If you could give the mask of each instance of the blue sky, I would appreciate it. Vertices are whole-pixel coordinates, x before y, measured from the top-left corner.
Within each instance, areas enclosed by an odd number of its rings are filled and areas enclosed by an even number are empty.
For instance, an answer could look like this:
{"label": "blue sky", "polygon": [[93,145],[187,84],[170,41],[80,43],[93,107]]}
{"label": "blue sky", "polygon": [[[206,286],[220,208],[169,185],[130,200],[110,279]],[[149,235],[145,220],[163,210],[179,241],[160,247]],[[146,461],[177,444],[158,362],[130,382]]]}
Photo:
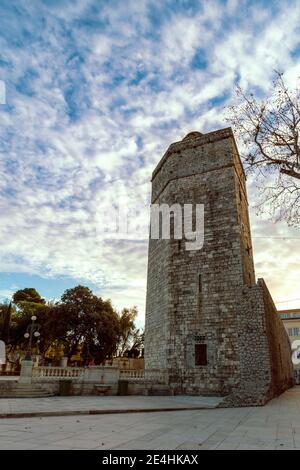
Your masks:
{"label": "blue sky", "polygon": [[[1,236],[0,259],[0,295],[5,298],[18,288],[34,286],[47,298],[59,298],[64,289],[80,283],[90,286],[98,294],[112,299],[117,308],[138,304],[141,323],[144,313],[147,258],[147,241],[133,241],[103,240],[97,231],[101,222],[99,207],[126,199],[132,205],[148,205],[151,172],[170,143],[180,139],[191,130],[208,131],[227,126],[224,120],[224,107],[234,101],[233,87],[237,82],[248,91],[254,89],[263,95],[269,92],[274,68],[283,70],[291,87],[299,75],[300,37],[299,33],[300,5],[299,1],[246,1],[142,0],[138,1],[60,0],[0,0],[0,78],[6,85],[6,104],[0,105],[0,224]],[[282,301],[299,298],[296,270],[300,260],[297,252],[299,231],[258,218],[251,212],[255,248],[257,275],[264,277],[280,306],[291,308],[300,304],[300,299],[286,304]],[[250,183],[250,205],[255,203],[255,187]],[[261,237],[289,237],[281,240]]]}

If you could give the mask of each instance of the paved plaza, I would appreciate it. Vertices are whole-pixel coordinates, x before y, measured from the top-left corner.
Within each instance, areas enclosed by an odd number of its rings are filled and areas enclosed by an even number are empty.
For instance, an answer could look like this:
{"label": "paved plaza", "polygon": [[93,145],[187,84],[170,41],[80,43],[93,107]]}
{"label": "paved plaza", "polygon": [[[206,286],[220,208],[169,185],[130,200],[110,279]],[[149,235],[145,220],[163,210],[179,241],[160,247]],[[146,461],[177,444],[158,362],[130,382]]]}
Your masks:
{"label": "paved plaza", "polygon": [[0,398],[0,418],[13,417],[29,417],[58,416],[88,414],[100,414],[123,413],[173,410],[208,409],[217,407],[222,402],[222,398],[216,397],[180,396],[96,396],[78,396],[60,397],[59,396],[47,398]]}
{"label": "paved plaza", "polygon": [[[300,387],[295,387],[263,407],[226,409],[216,409],[158,412],[144,412],[112,414],[22,418],[5,418],[0,420],[0,449],[151,449],[155,450],[194,449],[300,449]],[[45,399],[27,399],[28,406],[32,407],[34,402],[37,409]],[[115,397],[125,403],[129,398],[136,400],[143,397]],[[10,401],[11,405],[19,400],[10,400],[2,399],[0,403],[0,407],[6,406],[4,402]],[[164,397],[150,397],[159,403]],[[79,397],[78,402],[85,403],[85,397]],[[50,398],[53,402],[58,399]]]}

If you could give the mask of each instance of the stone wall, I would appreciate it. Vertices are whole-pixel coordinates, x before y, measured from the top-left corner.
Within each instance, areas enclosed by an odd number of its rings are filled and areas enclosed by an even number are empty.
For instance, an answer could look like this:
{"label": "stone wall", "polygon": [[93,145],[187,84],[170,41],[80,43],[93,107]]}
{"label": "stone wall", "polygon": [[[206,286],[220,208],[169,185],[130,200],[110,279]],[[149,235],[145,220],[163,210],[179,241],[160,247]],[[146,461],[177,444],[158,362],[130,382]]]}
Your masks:
{"label": "stone wall", "polygon": [[291,353],[290,342],[270,294],[264,281],[260,279],[257,284],[244,287],[242,294],[242,302],[239,315],[239,334],[238,339],[239,367],[238,378],[227,400],[222,405],[234,405],[239,406],[262,405],[272,398],[280,394],[293,385],[293,370],[291,360]]}
{"label": "stone wall", "polygon": [[258,284],[262,293],[265,311],[265,322],[269,349],[271,372],[271,380],[268,387],[268,399],[275,395],[278,395],[293,385],[293,366],[291,360],[291,348],[290,341],[282,321],[279,317],[278,312],[271,296],[263,279],[259,279]]}
{"label": "stone wall", "polygon": [[[167,153],[168,157],[154,172],[152,189],[153,195],[152,202],[172,204],[200,203],[205,205],[205,244],[203,249],[198,251],[185,251],[185,240],[150,240],[149,247],[148,282],[146,315],[145,368],[170,368],[170,383],[178,393],[181,389],[184,393],[227,394],[238,365],[237,350],[231,346],[237,333],[236,320],[237,316],[236,293],[244,284],[241,233],[237,201],[237,182],[236,165],[233,159],[232,144],[230,131],[218,133],[171,145]],[[208,367],[195,366],[194,348],[197,343],[207,344]]]}
{"label": "stone wall", "polygon": [[144,369],[144,358],[136,358],[118,357],[114,357],[116,358],[108,359],[106,360],[104,365],[106,366],[110,366],[117,367],[120,369],[127,369],[125,370],[134,369],[132,370],[140,369]]}
{"label": "stone wall", "polygon": [[71,380],[71,395],[97,395],[103,393],[106,395],[117,395],[118,391],[118,383],[120,374],[120,370],[116,367],[105,366],[87,367],[81,377],[75,378],[63,377],[63,367],[62,369],[60,377],[42,377],[34,376],[32,382],[34,384],[42,386],[55,394],[59,394],[59,386],[60,380]]}
{"label": "stone wall", "polygon": [[[205,204],[205,242],[202,250],[186,251],[185,240],[149,240],[149,250],[145,340],[145,369],[168,369],[170,388],[176,393],[234,396],[235,403],[250,402],[250,396],[255,396],[252,402],[263,402],[290,385],[290,359],[287,354],[286,339],[282,332],[281,320],[274,316],[274,307],[264,284],[255,285],[255,277],[245,177],[231,128],[203,135],[194,133],[182,141],[171,145],[153,173],[152,184],[152,203],[164,204]],[[207,364],[197,365],[195,359],[197,348],[206,350]],[[283,363],[282,371],[278,372],[281,359]],[[280,344],[280,354],[276,348],[275,344]]]}

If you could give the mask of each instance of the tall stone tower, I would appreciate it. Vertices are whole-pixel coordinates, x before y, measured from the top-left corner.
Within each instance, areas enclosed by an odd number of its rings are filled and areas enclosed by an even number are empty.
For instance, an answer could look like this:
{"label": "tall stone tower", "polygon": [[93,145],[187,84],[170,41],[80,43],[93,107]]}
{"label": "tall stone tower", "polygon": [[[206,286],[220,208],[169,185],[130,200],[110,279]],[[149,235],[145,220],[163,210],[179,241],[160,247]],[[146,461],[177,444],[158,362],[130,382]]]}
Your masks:
{"label": "tall stone tower", "polygon": [[228,396],[228,404],[261,404],[292,385],[292,370],[289,341],[270,295],[262,279],[256,284],[255,278],[245,176],[232,131],[228,128],[202,135],[198,132],[189,133],[181,142],[172,143],[152,174],[152,204],[181,204],[204,204],[204,245],[201,250],[187,251],[184,239],[149,239],[149,250],[145,340],[145,368],[166,370],[170,387],[174,393],[220,395]]}

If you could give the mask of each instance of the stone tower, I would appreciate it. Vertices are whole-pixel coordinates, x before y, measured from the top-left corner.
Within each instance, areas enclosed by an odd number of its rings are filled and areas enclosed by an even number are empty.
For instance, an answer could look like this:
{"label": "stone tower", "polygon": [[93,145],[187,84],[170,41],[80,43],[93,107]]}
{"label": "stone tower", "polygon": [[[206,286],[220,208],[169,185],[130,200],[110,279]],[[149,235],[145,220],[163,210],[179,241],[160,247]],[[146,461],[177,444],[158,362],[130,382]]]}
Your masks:
{"label": "stone tower", "polygon": [[154,171],[152,178],[152,204],[204,204],[204,247],[200,250],[186,251],[184,239],[156,240],[150,238],[149,249],[145,339],[145,368],[166,370],[168,382],[174,393],[222,395],[227,396],[229,404],[261,404],[292,385],[292,370],[289,341],[270,295],[262,279],[256,283],[255,278],[246,186],[246,179],[232,131],[228,128],[202,135],[198,132],[189,133],[181,142],[172,143]]}

